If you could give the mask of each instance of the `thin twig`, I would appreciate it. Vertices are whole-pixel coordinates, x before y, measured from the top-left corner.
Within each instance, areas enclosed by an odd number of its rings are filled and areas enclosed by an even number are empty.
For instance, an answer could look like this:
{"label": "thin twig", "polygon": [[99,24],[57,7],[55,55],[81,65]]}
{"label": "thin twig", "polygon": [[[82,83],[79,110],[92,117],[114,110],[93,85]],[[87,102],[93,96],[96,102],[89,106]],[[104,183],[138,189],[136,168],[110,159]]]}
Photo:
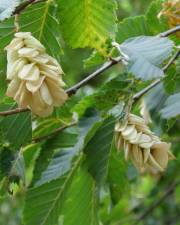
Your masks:
{"label": "thin twig", "polygon": [[[156,80],[148,86],[146,87],[142,90],[135,94],[133,98],[133,103],[135,103],[143,96],[153,88],[158,85],[161,81],[161,79],[158,79]],[[178,50],[172,57],[166,65],[164,66],[163,71],[166,72],[167,70],[173,63],[178,57],[180,54],[180,49],[178,49]]]}
{"label": "thin twig", "polygon": [[0,112],[0,116],[6,116],[15,114],[23,112],[29,111],[29,109],[17,108],[14,109],[6,111]]}
{"label": "thin twig", "polygon": [[13,15],[19,14],[28,6],[35,2],[37,0],[28,0],[24,2],[17,7],[13,13]]}
{"label": "thin twig", "polygon": [[108,62],[107,62],[102,66],[94,72],[78,83],[66,90],[66,92],[69,96],[76,93],[77,90],[81,88],[81,87],[85,85],[90,81],[92,80],[106,70],[114,65],[119,63],[121,61],[121,57],[119,57],[117,58],[112,60]]}
{"label": "thin twig", "polygon": [[167,189],[167,191],[163,194],[161,198],[160,198],[156,201],[141,215],[136,221],[133,225],[137,225],[143,220],[150,214],[152,213],[154,209],[158,207],[169,195],[173,193],[174,189],[180,184],[180,181],[178,181],[176,182],[169,187],[169,189]]}
{"label": "thin twig", "polygon": [[51,133],[40,137],[34,138],[32,140],[33,143],[36,143],[41,141],[46,140],[50,138],[54,135],[62,131],[67,128],[71,127],[77,124],[77,122],[72,122],[71,124],[65,125],[56,129],[52,132]]}
{"label": "thin twig", "polygon": [[142,90],[137,93],[133,96],[133,105],[135,103],[143,96],[153,88],[158,85],[161,81],[161,79],[158,79],[156,80],[152,83],[146,87]]}
{"label": "thin twig", "polygon": [[[66,90],[66,94],[67,92],[70,97],[73,94],[75,94],[77,90],[86,84],[93,79],[98,76],[103,72],[114,65],[118,64],[121,60],[121,57],[119,57],[117,58],[105,63],[104,65],[94,72],[73,86]],[[146,93],[160,82],[161,81],[155,81],[155,83],[136,94],[135,95],[133,99],[134,99],[134,101],[138,100],[140,97]],[[18,108],[16,109],[10,110],[8,111],[0,112],[0,116],[6,116],[10,115],[27,111],[29,111],[29,109],[22,109]],[[161,37],[166,37],[178,31],[180,31],[180,26],[176,26],[178,27],[169,30],[165,32],[160,34]],[[174,59],[170,59],[173,61],[168,62],[168,63],[164,69],[166,70],[174,61],[177,58],[179,54],[178,52],[178,55],[176,55]],[[28,5],[24,6],[27,7],[27,6]],[[31,1],[32,3],[32,0]]]}
{"label": "thin twig", "polygon": [[166,37],[179,31],[180,31],[180,25],[177,26],[164,32],[159,35],[161,37]]}
{"label": "thin twig", "polygon": [[175,60],[179,57],[180,53],[180,48],[178,48],[177,52],[176,52],[165,66],[164,65],[163,71],[166,72],[167,70],[171,65],[172,64],[173,64]]}

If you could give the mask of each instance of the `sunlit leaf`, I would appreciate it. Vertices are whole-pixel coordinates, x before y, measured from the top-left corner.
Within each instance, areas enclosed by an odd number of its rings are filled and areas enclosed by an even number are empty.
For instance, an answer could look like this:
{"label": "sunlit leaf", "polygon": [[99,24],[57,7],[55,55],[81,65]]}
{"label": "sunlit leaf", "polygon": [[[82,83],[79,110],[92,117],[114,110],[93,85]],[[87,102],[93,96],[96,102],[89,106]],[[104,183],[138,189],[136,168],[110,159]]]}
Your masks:
{"label": "sunlit leaf", "polygon": [[116,23],[115,25],[116,17],[115,12],[116,6],[116,2],[113,0],[112,1],[106,0],[92,0],[88,1],[84,0],[58,0],[60,20],[61,26],[65,40],[74,48],[81,48],[88,47],[95,48],[103,54],[107,54],[107,42],[109,38],[113,38],[115,34],[116,28]]}
{"label": "sunlit leaf", "polygon": [[116,35],[116,39],[118,43],[120,43],[124,41],[129,38],[134,37],[136,37],[142,35],[151,35],[151,34],[148,23],[147,24],[146,17],[144,16],[135,16],[137,17],[132,17],[126,18],[123,20],[118,25],[118,31]]}

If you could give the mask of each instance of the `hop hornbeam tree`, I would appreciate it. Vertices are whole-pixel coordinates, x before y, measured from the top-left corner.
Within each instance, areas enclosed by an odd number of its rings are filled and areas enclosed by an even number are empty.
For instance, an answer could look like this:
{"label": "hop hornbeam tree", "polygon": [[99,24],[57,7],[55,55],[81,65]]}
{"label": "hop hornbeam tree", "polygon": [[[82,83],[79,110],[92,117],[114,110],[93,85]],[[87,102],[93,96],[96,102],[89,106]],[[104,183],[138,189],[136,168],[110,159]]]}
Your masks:
{"label": "hop hornbeam tree", "polygon": [[[99,225],[166,224],[175,225],[179,218],[180,186],[179,166],[180,130],[179,122],[180,110],[180,30],[179,17],[180,5],[178,0],[133,1],[128,0],[124,3],[118,0],[0,0],[0,197],[0,224],[51,225]],[[147,12],[143,9],[147,4]],[[145,14],[136,16],[139,12]]]}

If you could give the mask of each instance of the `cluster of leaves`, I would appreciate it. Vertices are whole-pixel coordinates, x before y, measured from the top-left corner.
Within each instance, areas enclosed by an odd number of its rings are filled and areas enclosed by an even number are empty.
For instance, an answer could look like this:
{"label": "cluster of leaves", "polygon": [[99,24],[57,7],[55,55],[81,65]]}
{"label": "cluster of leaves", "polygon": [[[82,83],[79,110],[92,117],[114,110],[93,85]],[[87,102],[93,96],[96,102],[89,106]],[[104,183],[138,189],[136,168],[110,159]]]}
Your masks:
{"label": "cluster of leaves", "polygon": [[[39,1],[27,7],[19,14],[19,23],[20,31],[29,31],[44,44],[49,54],[61,62],[66,74],[65,80],[69,83],[80,79],[79,74],[89,72],[112,57],[117,56],[117,52],[112,46],[112,41],[119,43],[119,47],[129,64],[125,67],[120,64],[104,74],[104,78],[99,78],[79,91],[67,101],[63,107],[57,109],[50,118],[42,119],[36,117],[27,112],[0,118],[0,195],[5,196],[7,188],[14,197],[22,192],[24,196],[23,223],[29,225],[54,225],[58,224],[69,225],[90,225],[107,224],[116,225],[125,219],[123,223],[129,225],[134,219],[134,214],[138,213],[140,208],[150,203],[135,198],[134,207],[130,201],[130,187],[136,187],[145,196],[158,190],[152,184],[151,177],[145,177],[143,182],[137,177],[137,173],[131,165],[125,165],[121,154],[117,153],[114,144],[114,125],[117,119],[124,118],[131,107],[131,100],[136,91],[140,90],[153,79],[162,78],[162,84],[153,89],[145,100],[154,122],[152,127],[167,140],[171,135],[177,140],[180,129],[177,118],[180,114],[180,96],[178,92],[180,81],[180,63],[177,59],[176,65],[171,66],[165,74],[162,68],[173,52],[174,48],[180,41],[176,38],[161,38],[158,34],[168,29],[166,18],[156,17],[162,8],[162,0],[153,1],[145,15],[131,17],[118,21],[118,13],[122,10],[117,8],[119,1],[111,0],[55,0]],[[14,16],[10,16],[21,1],[4,1],[0,10],[0,59],[0,107],[0,111],[10,110],[16,107],[15,103],[5,97],[6,85],[6,56],[3,48],[12,40],[14,32]],[[78,117],[77,125],[51,136],[47,135],[64,125],[68,125],[74,117]],[[86,55],[84,65],[87,69],[82,69],[82,65],[77,67],[77,60],[82,59],[82,54]],[[178,167],[178,163],[170,168],[168,174],[170,178]],[[42,142],[32,142],[45,134],[46,135]],[[168,183],[161,178],[159,182],[160,186]],[[174,144],[174,150],[178,149],[178,145]],[[134,106],[133,110],[137,112],[138,108]],[[167,121],[167,117],[176,119]],[[80,50],[75,48],[86,48]],[[178,159],[180,154],[176,153]]]}

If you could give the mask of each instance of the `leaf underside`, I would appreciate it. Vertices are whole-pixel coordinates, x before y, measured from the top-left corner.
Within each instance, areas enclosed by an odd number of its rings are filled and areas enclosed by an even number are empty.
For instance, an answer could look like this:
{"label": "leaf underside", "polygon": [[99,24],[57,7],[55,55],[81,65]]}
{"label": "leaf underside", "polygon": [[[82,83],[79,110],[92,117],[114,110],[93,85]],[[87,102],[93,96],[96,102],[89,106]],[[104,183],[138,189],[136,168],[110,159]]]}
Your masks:
{"label": "leaf underside", "polygon": [[165,103],[165,107],[161,110],[161,114],[163,118],[167,118],[167,119],[175,117],[180,115],[180,93],[176,93],[176,94],[169,96]]}
{"label": "leaf underside", "polygon": [[127,40],[120,45],[120,47],[123,53],[127,55],[129,58],[128,66],[128,70],[138,78],[145,80],[148,80],[164,76],[164,73],[160,66],[163,62],[165,60],[169,57],[172,51],[173,46],[173,42],[166,38],[147,36],[139,36],[141,37],[131,38]]}

